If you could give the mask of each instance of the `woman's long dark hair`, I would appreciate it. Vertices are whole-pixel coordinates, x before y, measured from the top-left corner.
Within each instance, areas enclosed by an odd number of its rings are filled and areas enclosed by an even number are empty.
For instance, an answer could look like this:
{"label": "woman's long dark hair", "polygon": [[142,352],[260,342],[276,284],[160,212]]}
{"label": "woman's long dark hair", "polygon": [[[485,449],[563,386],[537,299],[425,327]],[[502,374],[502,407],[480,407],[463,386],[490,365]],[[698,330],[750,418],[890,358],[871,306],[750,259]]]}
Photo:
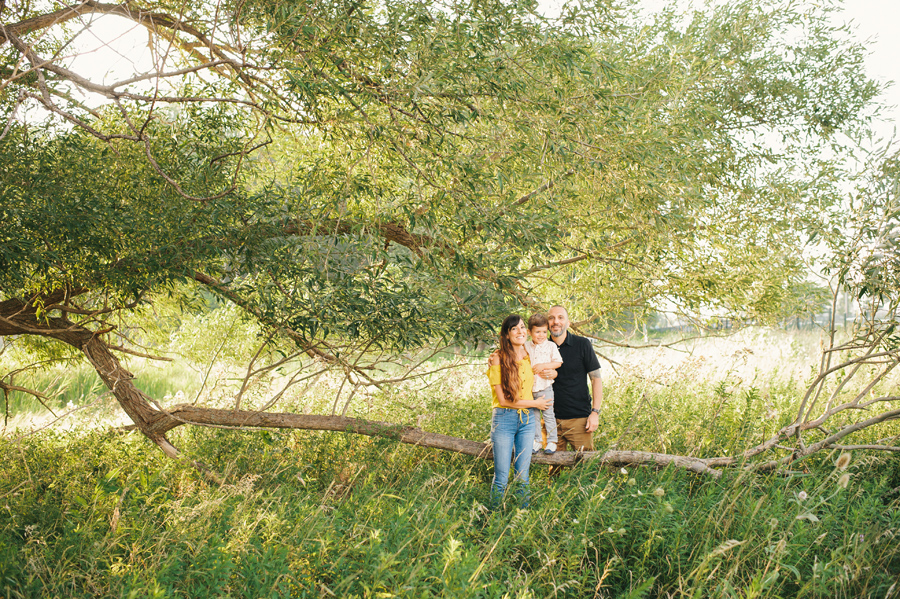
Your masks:
{"label": "woman's long dark hair", "polygon": [[502,322],[500,333],[500,347],[498,352],[500,361],[501,381],[501,388],[507,401],[513,403],[518,401],[521,387],[519,368],[515,354],[515,350],[509,338],[509,331],[523,321],[522,317],[516,314],[511,314]]}

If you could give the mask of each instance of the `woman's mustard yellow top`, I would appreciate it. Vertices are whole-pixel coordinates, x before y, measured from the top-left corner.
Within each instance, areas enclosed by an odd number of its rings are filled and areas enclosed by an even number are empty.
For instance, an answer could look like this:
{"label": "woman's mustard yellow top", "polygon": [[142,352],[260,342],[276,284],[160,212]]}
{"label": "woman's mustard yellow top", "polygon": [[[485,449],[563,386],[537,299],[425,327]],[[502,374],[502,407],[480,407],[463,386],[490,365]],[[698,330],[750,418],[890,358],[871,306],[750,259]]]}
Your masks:
{"label": "woman's mustard yellow top", "polygon": [[[534,381],[534,377],[529,357],[526,355],[523,359],[517,362],[519,369],[520,383],[519,396],[516,400],[533,400],[532,390]],[[496,392],[495,386],[501,384],[501,377],[500,364],[490,366],[487,372],[491,388],[493,398],[492,407],[495,408],[501,407]],[[510,409],[518,409],[516,408],[507,408]]]}

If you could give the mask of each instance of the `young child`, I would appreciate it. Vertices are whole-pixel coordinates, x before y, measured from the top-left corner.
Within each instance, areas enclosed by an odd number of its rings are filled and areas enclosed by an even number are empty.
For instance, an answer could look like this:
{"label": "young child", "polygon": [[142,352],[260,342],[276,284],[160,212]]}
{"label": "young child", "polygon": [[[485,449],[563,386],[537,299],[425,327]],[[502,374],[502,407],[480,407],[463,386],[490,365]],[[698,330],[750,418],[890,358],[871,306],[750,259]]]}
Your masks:
{"label": "young child", "polygon": [[[557,432],[557,426],[552,403],[554,397],[553,392],[552,381],[543,378],[538,374],[547,369],[558,369],[563,362],[557,346],[552,340],[548,340],[548,319],[544,314],[536,313],[528,320],[528,324],[531,340],[525,343],[525,347],[530,359],[534,376],[533,394],[535,399],[539,397],[547,397],[551,402],[550,407],[542,412],[547,434],[547,445],[544,453],[551,454],[556,451],[558,439]],[[537,425],[533,447],[533,453],[540,451],[542,444],[541,428]]]}

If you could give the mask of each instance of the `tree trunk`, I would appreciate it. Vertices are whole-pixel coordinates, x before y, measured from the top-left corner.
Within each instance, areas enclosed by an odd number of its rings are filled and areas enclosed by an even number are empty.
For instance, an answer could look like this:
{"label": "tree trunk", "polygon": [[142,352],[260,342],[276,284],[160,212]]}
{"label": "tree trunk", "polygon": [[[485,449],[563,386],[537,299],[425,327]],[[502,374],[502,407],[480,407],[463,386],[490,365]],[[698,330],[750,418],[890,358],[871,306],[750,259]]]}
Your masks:
{"label": "tree trunk", "polygon": [[[138,429],[161,448],[166,455],[173,458],[179,458],[179,451],[166,439],[164,432],[160,432],[151,425],[164,415],[151,404],[151,399],[132,384],[134,375],[123,367],[117,358],[95,332],[73,323],[65,318],[53,317],[37,318],[37,305],[12,299],[0,303],[0,335],[34,334],[55,339],[81,350]],[[42,305],[52,305],[63,298],[55,295],[43,299]]]}

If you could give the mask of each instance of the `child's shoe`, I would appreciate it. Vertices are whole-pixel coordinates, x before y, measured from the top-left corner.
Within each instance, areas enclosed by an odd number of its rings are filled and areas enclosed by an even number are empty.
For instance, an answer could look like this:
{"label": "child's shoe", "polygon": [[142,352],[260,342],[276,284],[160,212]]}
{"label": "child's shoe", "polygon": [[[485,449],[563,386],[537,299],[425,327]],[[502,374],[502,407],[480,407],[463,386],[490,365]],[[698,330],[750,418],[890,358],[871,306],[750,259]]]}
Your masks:
{"label": "child's shoe", "polygon": [[553,442],[548,442],[545,450],[544,451],[545,454],[552,454],[556,452],[557,448],[557,444]]}
{"label": "child's shoe", "polygon": [[541,450],[542,446],[541,442],[534,440],[533,443],[533,453],[537,453]]}

